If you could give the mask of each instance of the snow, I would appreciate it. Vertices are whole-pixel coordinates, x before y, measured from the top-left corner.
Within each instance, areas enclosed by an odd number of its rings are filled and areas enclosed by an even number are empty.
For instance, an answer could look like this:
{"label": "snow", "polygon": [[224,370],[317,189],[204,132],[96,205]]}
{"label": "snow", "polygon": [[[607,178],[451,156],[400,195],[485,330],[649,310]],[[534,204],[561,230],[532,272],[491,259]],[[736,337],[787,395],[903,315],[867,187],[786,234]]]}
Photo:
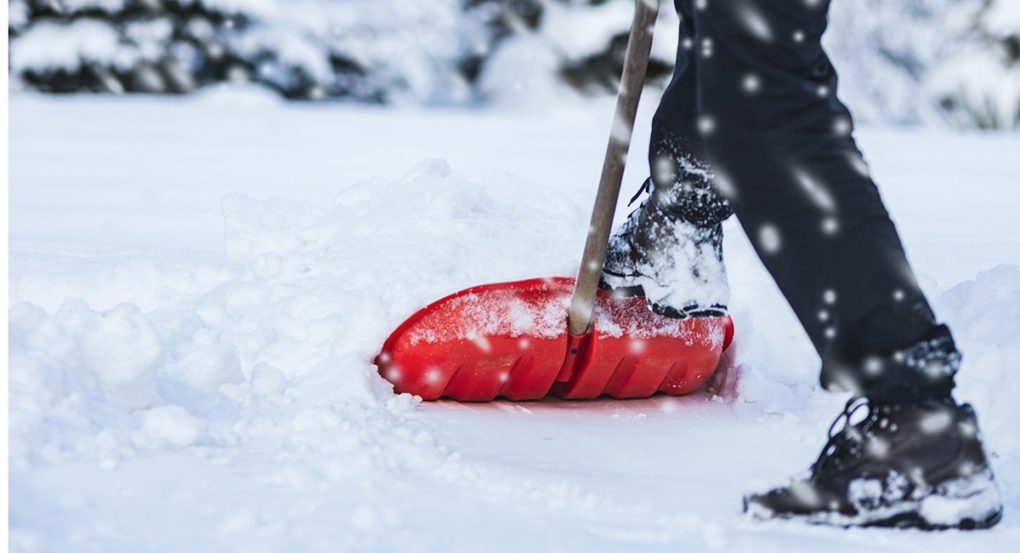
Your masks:
{"label": "snow", "polygon": [[192,416],[182,407],[178,405],[168,405],[151,409],[144,417],[142,423],[142,431],[151,439],[164,441],[176,448],[184,448],[195,444],[205,431],[205,422]]}
{"label": "snow", "polygon": [[[641,286],[648,300],[656,305],[682,311],[696,305],[702,308],[728,305],[729,293],[724,262],[718,257],[713,239],[715,232],[684,222],[646,227],[653,230],[637,231],[659,236],[658,252],[643,257],[641,252],[625,254],[605,263],[607,275],[603,277],[606,283],[614,288]],[[639,248],[628,238],[635,234],[634,228],[640,229],[638,217],[634,216],[610,238],[610,251],[631,252]],[[643,202],[641,209],[647,214],[649,198]],[[609,272],[628,276],[609,276]],[[665,199],[660,205],[668,203],[672,199]]]}
{"label": "snow", "polygon": [[[424,304],[474,284],[575,273],[612,118],[612,101],[595,100],[547,110],[422,110],[282,104],[253,88],[226,86],[197,98],[48,98],[17,93],[10,102],[9,375],[10,550],[15,551],[711,551],[819,550],[1010,551],[1020,539],[1020,436],[1015,427],[1020,415],[1020,242],[1018,136],[864,128],[857,135],[938,316],[951,324],[964,355],[957,396],[975,405],[1006,505],[1006,519],[993,531],[971,533],[856,530],[748,521],[740,512],[741,495],[796,474],[813,461],[846,397],[818,389],[818,359],[734,221],[727,222],[725,251],[737,337],[713,392],[632,401],[428,403],[394,393],[370,363],[388,333]],[[623,222],[628,195],[648,176],[644,161],[654,97],[645,95],[616,221]]]}
{"label": "snow", "polygon": [[[144,406],[150,403],[154,392],[155,364],[162,354],[162,349],[155,331],[135,304],[121,304],[110,310],[98,315],[79,302],[64,304],[68,311],[79,311],[58,317],[66,330],[70,330],[72,343],[80,342],[83,362],[98,377],[105,400],[114,405],[130,409]],[[125,344],[130,344],[129,349],[121,346]]]}
{"label": "snow", "polygon": [[158,62],[164,54],[164,46],[169,40],[174,30],[171,22],[166,19],[155,19],[148,21],[141,21],[124,24],[124,35],[136,45],[141,56],[151,62]]}
{"label": "snow", "polygon": [[262,17],[269,18],[278,17],[281,11],[280,1],[272,0],[201,0],[201,4],[212,10],[228,14],[240,14],[251,13]]}
{"label": "snow", "polygon": [[579,95],[568,89],[551,76],[556,73],[560,61],[542,38],[526,35],[512,36],[503,41],[497,46],[480,73],[479,88],[481,95],[494,106],[533,107],[547,105],[551,102],[564,103],[564,99],[575,99]]}
{"label": "snow", "polygon": [[62,0],[60,5],[65,10],[69,12],[83,11],[91,8],[101,10],[111,14],[123,10],[125,4],[125,0]]}
{"label": "snow", "polygon": [[996,0],[989,3],[980,17],[985,28],[991,33],[999,36],[1003,38],[1016,34],[1020,28],[1020,4],[1006,0]]}
{"label": "snow", "polygon": [[246,59],[257,59],[258,54],[265,52],[274,52],[277,60],[286,66],[299,67],[305,71],[318,82],[325,82],[334,75],[327,58],[320,45],[313,39],[308,37],[303,29],[283,26],[277,27],[262,26],[236,37],[233,43],[239,53]]}
{"label": "snow", "polygon": [[567,319],[568,297],[552,298],[536,305],[516,298],[512,292],[486,294],[484,298],[473,293],[452,300],[442,314],[447,316],[460,316],[454,325],[424,325],[414,328],[408,339],[411,344],[445,342],[463,339],[477,340],[484,351],[488,349],[486,338],[493,336],[507,336],[515,338],[523,336],[550,339],[563,334],[562,322]]}
{"label": "snow", "polygon": [[[106,91],[182,92],[206,85],[214,72],[221,80],[257,80],[291,98],[349,100],[406,105],[544,105],[552,101],[572,103],[578,94],[605,94],[604,55],[632,24],[633,0],[522,2],[443,0],[182,0],[181,9],[200,4],[213,15],[181,18],[124,10],[125,0],[68,0],[50,3],[59,14],[30,18],[29,1],[9,0],[11,65],[15,88],[86,86],[94,76]],[[1020,9],[1014,0],[913,0],[904,3],[879,0],[834,0],[824,43],[840,74],[840,97],[854,105],[857,119],[869,123],[920,124],[966,128],[991,126],[1016,127],[1019,68],[1013,51],[1020,32]],[[651,54],[654,66],[670,67],[679,47],[695,48],[689,37],[680,45],[678,17],[669,2],[661,2]],[[764,40],[788,40],[792,37],[773,37],[766,15],[745,5],[740,17],[754,35]],[[62,71],[73,73],[86,66],[95,70],[78,84],[63,82]],[[526,22],[512,17],[515,10],[542,15]],[[705,57],[714,50],[710,39],[696,45]],[[757,75],[744,81],[750,94],[758,88]],[[664,87],[669,80],[659,73],[653,86]],[[579,91],[562,79],[565,68]],[[795,30],[792,40],[803,41],[806,34]],[[181,28],[171,35],[171,23]]]}
{"label": "snow", "polygon": [[926,93],[930,98],[950,98],[960,106],[952,116],[956,118],[952,123],[963,124],[969,121],[977,123],[981,128],[1020,128],[1020,103],[1017,99],[1020,95],[1020,68],[1013,63],[1003,61],[1009,58],[1003,48],[976,47],[971,45],[954,54],[927,78]]}
{"label": "snow", "polygon": [[[604,49],[614,36],[628,33],[634,14],[634,3],[629,1],[612,0],[593,7],[564,5],[550,3],[545,9],[542,34],[551,41],[556,51],[568,59],[575,60]],[[675,56],[674,48],[669,56]]]}
{"label": "snow", "polygon": [[[868,123],[917,124],[970,128],[987,124],[982,113],[972,114],[966,109],[951,109],[943,105],[946,98],[984,110],[987,97],[1001,128],[1013,128],[1018,94],[1015,85],[1017,70],[1003,43],[1020,32],[1020,10],[1014,0],[913,0],[907,3],[878,0],[833,0],[823,43],[840,76],[840,98],[855,106],[855,119]],[[607,0],[593,5],[589,2],[545,2],[542,22],[531,35],[518,35],[497,47],[499,67],[490,73],[503,75],[504,87],[482,87],[486,98],[504,102],[513,101],[519,87],[526,87],[532,99],[540,91],[564,87],[556,78],[560,67],[604,52],[614,37],[626,33],[633,16],[632,0]],[[680,40],[677,14],[668,1],[661,4],[651,57],[672,66]],[[774,36],[766,17],[748,5],[738,14],[752,35],[764,41],[787,39]],[[698,45],[703,55],[710,56],[714,46],[707,38]],[[753,77],[744,84],[752,93],[758,82]],[[564,95],[563,90],[541,96],[552,98]],[[792,36],[797,42],[805,39],[802,30]],[[960,50],[968,50],[970,55],[960,56]]]}
{"label": "snow", "polygon": [[43,22],[33,26],[10,44],[10,70],[16,73],[31,70],[42,70],[63,69],[74,72],[84,63],[95,62],[121,68],[128,68],[136,61],[137,51],[121,47],[116,31],[111,26],[92,20],[84,19],[65,24]]}
{"label": "snow", "polygon": [[[270,84],[289,95],[318,100],[328,96],[365,101],[420,104],[467,104],[475,101],[475,92],[460,72],[460,63],[491,46],[493,31],[482,8],[465,9],[461,0],[346,0],[338,3],[315,0],[187,0],[178,7],[186,12],[195,4],[207,13],[193,16],[160,15],[157,1],[152,14],[123,9],[124,0],[74,0],[54,5],[60,16],[42,16],[30,21],[28,5],[21,0],[10,0],[12,28],[10,64],[13,76],[22,79],[66,70],[73,73],[83,66],[121,75],[133,71],[144,91],[166,91],[162,78],[147,63],[160,62],[160,71],[171,71],[175,91],[187,91],[207,81],[210,63],[223,71],[222,80],[252,79],[246,68],[257,70],[257,80]],[[228,59],[243,58],[246,63],[220,67]]]}
{"label": "snow", "polygon": [[25,27],[29,20],[29,14],[30,10],[28,4],[23,0],[9,0],[8,19],[9,28],[18,31]]}

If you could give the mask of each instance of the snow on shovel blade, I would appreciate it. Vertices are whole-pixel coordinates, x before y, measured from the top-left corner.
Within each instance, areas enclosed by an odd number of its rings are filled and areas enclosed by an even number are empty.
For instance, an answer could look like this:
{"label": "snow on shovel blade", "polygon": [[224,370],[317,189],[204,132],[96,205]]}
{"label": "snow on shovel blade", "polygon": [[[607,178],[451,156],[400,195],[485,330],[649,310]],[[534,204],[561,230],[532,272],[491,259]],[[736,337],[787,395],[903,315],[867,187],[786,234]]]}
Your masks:
{"label": "snow on shovel blade", "polygon": [[396,393],[409,392],[429,401],[444,396],[460,400],[488,401],[498,396],[516,400],[541,398],[547,394],[563,363],[567,347],[566,316],[572,285],[571,279],[535,279],[523,281],[483,285],[467,289],[430,304],[413,315],[392,333],[375,361],[383,377],[393,383]]}
{"label": "snow on shovel blade", "polygon": [[569,335],[566,320],[574,279],[559,277],[475,286],[444,298],[419,310],[393,332],[374,361],[383,377],[393,383],[396,393],[410,393],[431,401],[445,396],[459,401],[488,401],[500,396],[512,400],[538,399],[549,394],[571,399],[594,398],[604,394],[619,398],[647,397],[659,391],[675,395],[692,392],[713,374],[722,352],[732,339],[733,327],[729,317],[672,319],[653,314],[642,297],[618,298],[599,290],[592,330],[583,337]]}

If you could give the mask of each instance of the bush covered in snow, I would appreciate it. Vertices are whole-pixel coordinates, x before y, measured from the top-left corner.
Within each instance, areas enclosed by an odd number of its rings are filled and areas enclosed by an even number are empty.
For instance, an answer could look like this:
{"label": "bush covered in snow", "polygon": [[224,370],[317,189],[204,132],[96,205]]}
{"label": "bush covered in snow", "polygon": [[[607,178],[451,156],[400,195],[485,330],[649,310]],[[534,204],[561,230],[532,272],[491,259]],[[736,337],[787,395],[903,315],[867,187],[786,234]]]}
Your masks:
{"label": "bush covered in snow", "polygon": [[824,42],[840,74],[840,96],[849,104],[859,119],[900,123],[934,122],[959,127],[1020,129],[1020,3],[1013,0],[906,0],[895,2],[880,0],[834,0],[830,15],[830,26]]}
{"label": "bush covered in snow", "polygon": [[[218,81],[253,81],[271,87],[290,99],[346,98],[365,102],[439,104],[542,102],[573,89],[589,95],[613,93],[621,70],[633,0],[9,0],[10,69],[17,84],[49,92],[85,91],[182,93]],[[939,122],[958,127],[1020,128],[1020,3],[1015,0],[834,0],[825,43],[842,77],[840,93],[863,121],[900,123]],[[663,2],[648,80],[661,87],[668,82],[678,39],[677,18],[669,2]]]}
{"label": "bush covered in snow", "polygon": [[1015,0],[991,0],[969,8],[955,23],[959,34],[964,36],[959,48],[952,52],[926,79],[927,95],[937,103],[939,110],[953,125],[992,128],[1020,129],[1020,3]]}
{"label": "bush covered in snow", "polygon": [[498,11],[488,4],[455,0],[356,0],[328,1],[306,0],[10,0],[10,69],[24,85],[48,92],[74,92],[81,91],[183,93],[216,81],[254,81],[273,88],[288,98],[315,99],[341,96],[371,102],[413,101],[437,103],[466,101],[480,56],[487,50],[498,25]]}

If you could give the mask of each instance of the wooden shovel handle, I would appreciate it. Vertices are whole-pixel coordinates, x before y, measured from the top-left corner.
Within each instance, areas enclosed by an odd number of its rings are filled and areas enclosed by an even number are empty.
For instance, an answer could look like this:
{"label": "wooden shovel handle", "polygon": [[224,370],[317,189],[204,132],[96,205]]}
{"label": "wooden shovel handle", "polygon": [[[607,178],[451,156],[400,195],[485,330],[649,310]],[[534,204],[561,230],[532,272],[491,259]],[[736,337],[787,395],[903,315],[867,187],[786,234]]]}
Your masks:
{"label": "wooden shovel handle", "polygon": [[594,302],[604,260],[620,189],[640,95],[645,77],[660,0],[636,0],[634,20],[628,42],[614,120],[581,264],[572,295],[568,319],[568,331],[577,337],[587,333],[592,319]]}

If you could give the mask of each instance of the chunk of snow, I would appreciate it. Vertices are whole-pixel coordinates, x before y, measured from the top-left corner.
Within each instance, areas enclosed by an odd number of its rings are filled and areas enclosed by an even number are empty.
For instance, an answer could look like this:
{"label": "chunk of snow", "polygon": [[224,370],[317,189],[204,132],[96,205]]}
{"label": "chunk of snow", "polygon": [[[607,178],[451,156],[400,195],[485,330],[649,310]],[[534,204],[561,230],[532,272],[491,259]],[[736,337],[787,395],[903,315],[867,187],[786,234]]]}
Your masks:
{"label": "chunk of snow", "polygon": [[223,384],[244,382],[244,378],[241,369],[237,351],[230,343],[219,342],[212,345],[196,349],[190,352],[181,359],[169,370],[169,374],[200,390],[213,391]]}
{"label": "chunk of snow", "polygon": [[164,442],[175,448],[184,448],[193,445],[202,437],[205,432],[206,425],[203,421],[192,416],[183,407],[176,405],[168,405],[154,408],[145,414],[142,425],[142,430],[152,439],[158,443]]}
{"label": "chunk of snow", "polygon": [[102,314],[84,334],[82,342],[84,360],[88,367],[96,374],[109,401],[116,405],[127,408],[145,407],[153,398],[156,363],[162,355],[163,351],[158,335],[140,310],[134,304],[122,304]]}

